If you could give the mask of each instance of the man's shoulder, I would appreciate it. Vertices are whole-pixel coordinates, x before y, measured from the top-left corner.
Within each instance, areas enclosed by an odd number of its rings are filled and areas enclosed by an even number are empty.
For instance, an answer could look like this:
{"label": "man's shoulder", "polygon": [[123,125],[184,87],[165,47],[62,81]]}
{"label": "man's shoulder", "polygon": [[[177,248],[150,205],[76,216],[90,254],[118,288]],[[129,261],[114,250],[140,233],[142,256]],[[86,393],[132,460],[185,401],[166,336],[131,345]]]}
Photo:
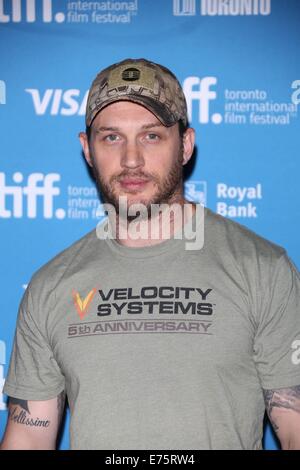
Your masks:
{"label": "man's shoulder", "polygon": [[43,285],[47,284],[49,288],[54,287],[62,278],[67,271],[72,270],[72,266],[75,264],[79,264],[83,259],[87,260],[94,255],[96,244],[100,242],[97,236],[96,229],[93,229],[59,253],[38,269],[33,275],[30,282],[31,289],[35,287],[39,288]]}
{"label": "man's shoulder", "polygon": [[277,259],[286,253],[285,249],[281,246],[258,234],[247,227],[237,222],[214,212],[211,209],[205,208],[205,221],[207,232],[208,242],[217,243],[222,248],[226,249],[226,247],[234,252],[238,256],[246,255],[253,256],[254,254],[264,257],[273,258]]}

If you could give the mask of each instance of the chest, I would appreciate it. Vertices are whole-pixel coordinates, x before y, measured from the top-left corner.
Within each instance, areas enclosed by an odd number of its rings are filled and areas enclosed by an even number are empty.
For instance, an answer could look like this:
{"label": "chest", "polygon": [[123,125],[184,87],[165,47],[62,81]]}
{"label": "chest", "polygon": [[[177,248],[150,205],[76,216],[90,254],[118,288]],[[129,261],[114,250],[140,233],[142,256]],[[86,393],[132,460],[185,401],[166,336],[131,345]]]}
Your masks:
{"label": "chest", "polygon": [[152,371],[168,370],[168,364],[175,363],[179,369],[193,366],[195,373],[203,373],[221,367],[238,373],[242,369],[247,368],[253,370],[252,352],[255,329],[252,320],[252,303],[251,296],[239,276],[230,275],[222,270],[199,264],[182,267],[166,265],[159,270],[138,268],[130,270],[95,271],[92,275],[77,275],[62,287],[50,324],[51,340],[56,359],[64,374],[72,379],[83,374],[110,374],[113,366],[121,372],[128,369],[135,370],[137,374],[142,373],[147,366]]}

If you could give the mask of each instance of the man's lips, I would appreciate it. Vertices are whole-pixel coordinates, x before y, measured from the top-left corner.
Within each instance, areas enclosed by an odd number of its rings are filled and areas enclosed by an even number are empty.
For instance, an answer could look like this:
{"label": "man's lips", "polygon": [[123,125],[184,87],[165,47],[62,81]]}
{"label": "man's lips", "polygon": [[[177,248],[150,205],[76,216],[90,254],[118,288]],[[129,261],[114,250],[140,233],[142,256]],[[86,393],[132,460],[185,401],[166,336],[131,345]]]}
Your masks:
{"label": "man's lips", "polygon": [[135,177],[127,177],[119,180],[120,185],[125,188],[142,188],[150,181],[147,179],[142,179]]}

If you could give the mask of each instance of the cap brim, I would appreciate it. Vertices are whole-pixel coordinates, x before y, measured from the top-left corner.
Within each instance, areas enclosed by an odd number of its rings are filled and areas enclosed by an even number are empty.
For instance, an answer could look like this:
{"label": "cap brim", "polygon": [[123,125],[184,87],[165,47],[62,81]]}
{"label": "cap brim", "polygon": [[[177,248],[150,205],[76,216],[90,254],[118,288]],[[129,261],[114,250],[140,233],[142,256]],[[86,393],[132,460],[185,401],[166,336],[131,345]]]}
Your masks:
{"label": "cap brim", "polygon": [[147,109],[154,114],[157,118],[164,126],[169,127],[175,124],[178,120],[175,119],[173,114],[172,114],[160,103],[147,96],[140,96],[132,94],[132,95],[117,96],[109,99],[102,103],[100,107],[97,108],[92,112],[90,120],[85,123],[89,127],[99,112],[114,102],[125,101],[135,102],[133,103],[139,104]]}

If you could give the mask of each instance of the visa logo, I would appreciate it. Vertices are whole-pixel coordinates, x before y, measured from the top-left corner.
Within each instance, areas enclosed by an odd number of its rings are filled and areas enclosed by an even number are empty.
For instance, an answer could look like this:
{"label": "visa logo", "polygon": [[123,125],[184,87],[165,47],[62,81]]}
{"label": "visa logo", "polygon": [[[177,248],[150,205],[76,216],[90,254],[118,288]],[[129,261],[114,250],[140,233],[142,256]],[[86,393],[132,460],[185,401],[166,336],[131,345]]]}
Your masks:
{"label": "visa logo", "polygon": [[76,114],[81,116],[86,114],[85,113],[88,95],[88,90],[82,98],[80,89],[70,89],[66,90],[58,89],[47,89],[43,94],[37,89],[28,89],[30,88],[24,90],[31,96],[35,112],[38,115],[43,115],[47,114],[54,115],[71,116]]}

